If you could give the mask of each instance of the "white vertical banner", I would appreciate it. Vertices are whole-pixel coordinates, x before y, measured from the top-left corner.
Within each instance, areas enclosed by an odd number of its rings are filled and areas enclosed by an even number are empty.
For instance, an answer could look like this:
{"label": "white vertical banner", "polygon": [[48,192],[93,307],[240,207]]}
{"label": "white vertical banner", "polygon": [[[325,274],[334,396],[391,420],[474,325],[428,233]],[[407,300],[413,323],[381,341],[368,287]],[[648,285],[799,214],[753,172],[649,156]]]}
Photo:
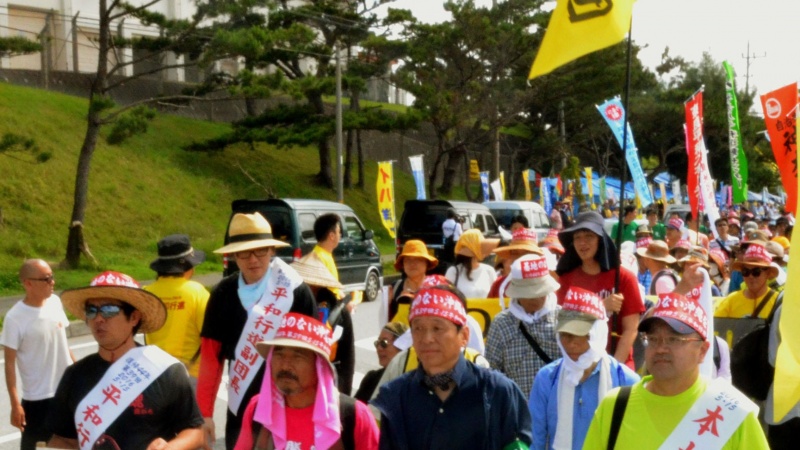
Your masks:
{"label": "white vertical banner", "polygon": [[503,196],[502,187],[500,179],[496,179],[490,183],[490,186],[492,190],[492,192],[496,200],[500,201],[504,200]]}
{"label": "white vertical banner", "polygon": [[410,156],[409,159],[412,171],[412,174],[416,184],[417,192],[417,200],[426,200],[426,193],[425,184],[423,155],[417,155],[415,156]]}
{"label": "white vertical banner", "polygon": [[680,180],[676,180],[672,182],[672,186],[673,198],[675,204],[682,204],[682,198]]}

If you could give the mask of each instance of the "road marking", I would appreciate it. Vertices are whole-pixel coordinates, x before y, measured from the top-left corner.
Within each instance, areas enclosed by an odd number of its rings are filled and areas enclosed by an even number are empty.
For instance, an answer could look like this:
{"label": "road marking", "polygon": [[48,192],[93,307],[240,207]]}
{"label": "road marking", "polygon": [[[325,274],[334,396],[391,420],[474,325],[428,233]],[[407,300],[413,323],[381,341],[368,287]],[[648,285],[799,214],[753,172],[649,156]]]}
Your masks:
{"label": "road marking", "polygon": [[7,435],[1,436],[0,437],[0,443],[12,442],[13,441],[22,439],[21,438],[21,433],[19,432],[15,432]]}

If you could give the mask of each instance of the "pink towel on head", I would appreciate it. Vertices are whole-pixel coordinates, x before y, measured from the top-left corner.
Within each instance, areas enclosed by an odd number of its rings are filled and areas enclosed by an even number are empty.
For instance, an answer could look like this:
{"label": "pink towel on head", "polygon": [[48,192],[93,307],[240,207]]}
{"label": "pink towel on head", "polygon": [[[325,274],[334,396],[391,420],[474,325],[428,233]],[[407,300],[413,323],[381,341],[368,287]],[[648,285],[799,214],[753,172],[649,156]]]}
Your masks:
{"label": "pink towel on head", "polygon": [[[315,447],[320,450],[327,450],[339,439],[341,426],[339,411],[339,395],[335,385],[333,373],[330,365],[318,355],[315,362],[318,382],[312,419],[314,423],[314,437]],[[281,450],[285,448],[287,434],[284,396],[272,382],[270,370],[271,365],[272,349],[266,357],[266,368],[254,417],[255,421],[260,423],[271,432],[275,448]]]}

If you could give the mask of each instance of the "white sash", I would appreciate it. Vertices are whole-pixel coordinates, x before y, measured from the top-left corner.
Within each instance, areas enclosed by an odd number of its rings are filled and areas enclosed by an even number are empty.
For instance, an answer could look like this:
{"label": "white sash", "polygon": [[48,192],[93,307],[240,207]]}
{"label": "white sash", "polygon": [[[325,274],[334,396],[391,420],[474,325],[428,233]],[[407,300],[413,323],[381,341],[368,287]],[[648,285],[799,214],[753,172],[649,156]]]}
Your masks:
{"label": "white sash", "polygon": [[248,313],[247,321],[239,338],[235,351],[235,358],[230,364],[229,371],[228,398],[228,408],[233,414],[237,414],[244,395],[264,361],[256,349],[255,344],[261,341],[272,339],[281,323],[282,318],[292,308],[294,290],[304,281],[297,272],[279,258],[275,257],[272,262],[267,275],[268,279],[264,293]]}
{"label": "white sash", "polygon": [[749,413],[758,411],[758,407],[743,394],[734,388],[727,380],[717,378],[709,381],[705,392],[700,396],[665,442],[661,445],[660,450],[696,449],[709,450],[721,449],[727,442],[745,419]]}
{"label": "white sash", "polygon": [[80,402],[75,412],[74,419],[76,426],[78,443],[82,450],[90,449],[96,441],[106,430],[139,395],[168,368],[179,361],[156,346],[150,345],[131,349],[109,367],[100,381]]}

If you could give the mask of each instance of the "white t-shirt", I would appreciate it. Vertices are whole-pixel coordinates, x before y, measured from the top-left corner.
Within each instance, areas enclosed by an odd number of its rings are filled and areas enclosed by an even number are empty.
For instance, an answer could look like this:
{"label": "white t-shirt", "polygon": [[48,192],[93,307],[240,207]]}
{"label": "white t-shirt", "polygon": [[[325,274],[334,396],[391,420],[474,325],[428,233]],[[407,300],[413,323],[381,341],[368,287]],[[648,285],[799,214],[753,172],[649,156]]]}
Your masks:
{"label": "white t-shirt", "polygon": [[31,401],[43,400],[54,396],[59,382],[65,370],[72,362],[69,351],[67,338],[65,330],[69,323],[59,297],[52,294],[45,302],[43,306],[38,308],[27,305],[22,301],[18,301],[5,316],[0,343],[17,351],[17,367],[22,384],[22,398]]}
{"label": "white t-shirt", "polygon": [[[452,266],[448,268],[445,277],[452,283],[463,293],[466,298],[486,298],[492,285],[497,277],[495,270],[490,266],[486,264],[480,263],[479,266],[471,271],[470,276],[471,280],[468,279],[466,272],[461,266]],[[457,276],[457,267],[461,270],[460,276]],[[458,279],[456,284],[456,277]]]}
{"label": "white t-shirt", "polygon": [[457,222],[453,219],[448,219],[443,222],[442,226],[443,234],[444,238],[446,239],[452,236],[454,241],[458,241],[462,233],[462,229],[461,224]]}

